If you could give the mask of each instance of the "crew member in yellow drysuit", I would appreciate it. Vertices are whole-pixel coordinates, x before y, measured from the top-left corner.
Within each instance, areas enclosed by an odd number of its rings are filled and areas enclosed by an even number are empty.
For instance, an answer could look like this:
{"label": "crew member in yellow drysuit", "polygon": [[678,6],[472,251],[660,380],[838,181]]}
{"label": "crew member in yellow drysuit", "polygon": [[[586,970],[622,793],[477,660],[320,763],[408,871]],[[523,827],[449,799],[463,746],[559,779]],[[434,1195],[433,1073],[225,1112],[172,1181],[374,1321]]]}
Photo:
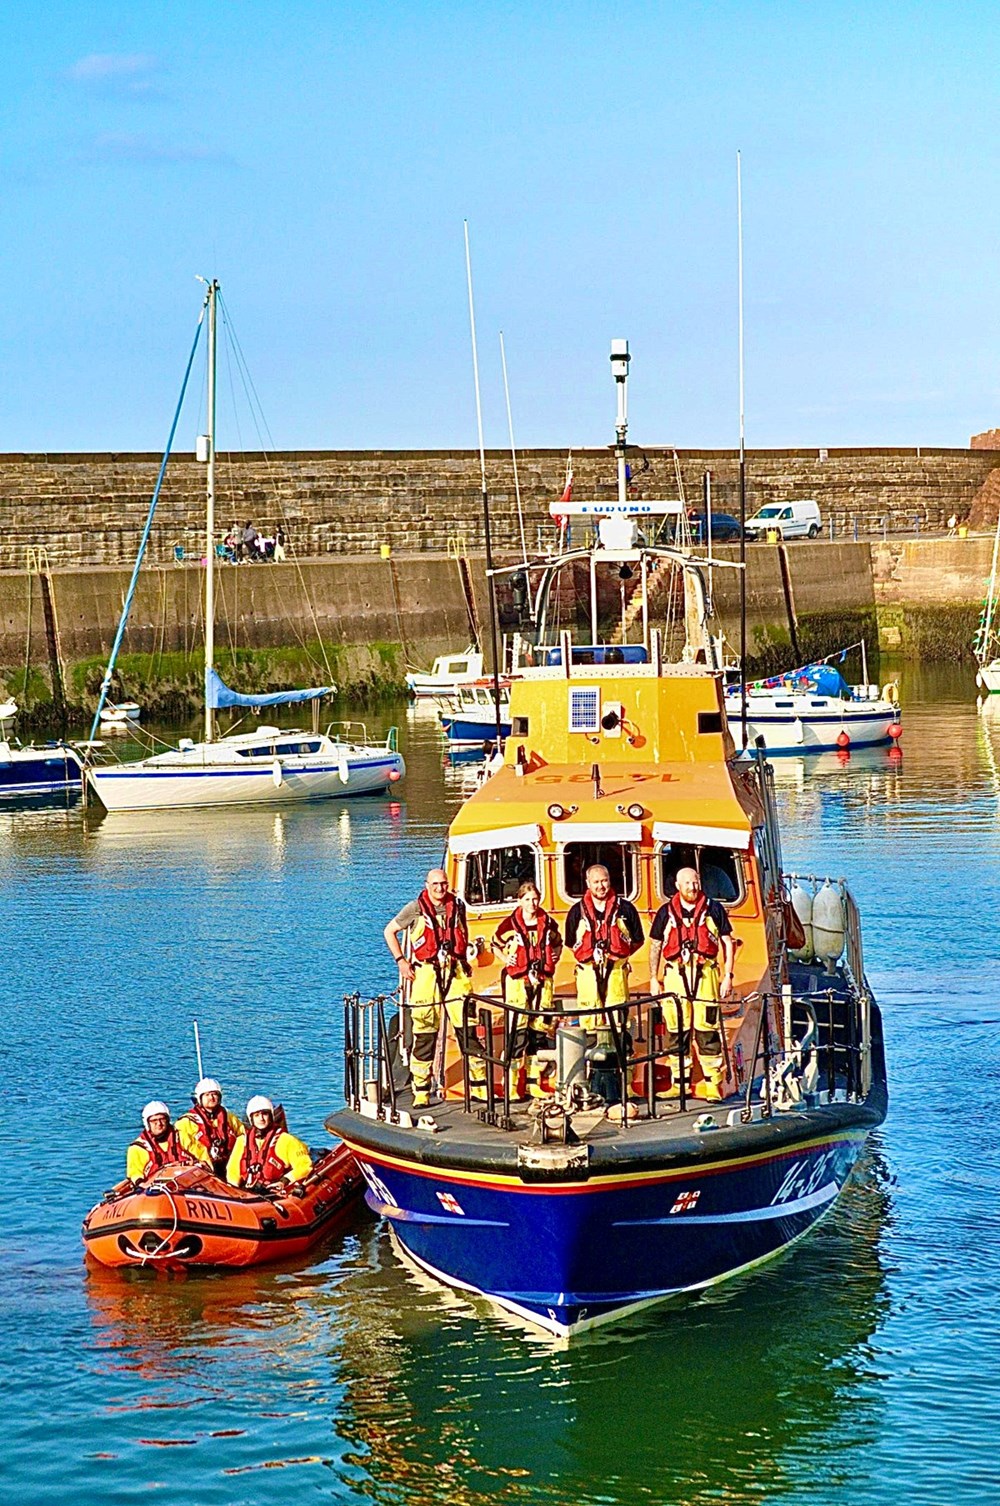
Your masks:
{"label": "crew member in yellow drysuit", "polygon": [[127,1151],[126,1174],[131,1181],[137,1182],[168,1165],[192,1165],[195,1158],[184,1149],[175,1127],[172,1123],[168,1106],[163,1101],[155,1100],[146,1105],[142,1114],[143,1130]]}
{"label": "crew member in yellow drysuit", "polygon": [[577,1006],[580,1011],[627,1003],[629,995],[629,958],[642,946],[644,938],[641,920],[634,906],[614,893],[608,869],[602,865],[592,865],[586,872],[586,888],[582,898],[573,905],[568,914],[565,929],[566,942],[577,958],[576,983]]}
{"label": "crew member in yellow drysuit", "polygon": [[176,1127],[182,1146],[194,1157],[209,1167],[221,1178],[225,1178],[228,1161],[243,1126],[239,1117],[223,1106],[221,1086],[215,1079],[203,1078],[196,1085],[192,1098],[192,1106],[178,1119]]}
{"label": "crew member in yellow drysuit", "polygon": [[[449,890],[447,875],[440,868],[428,872],[424,889],[415,901],[408,903],[384,928],[385,941],[399,968],[401,983],[408,984],[413,1036],[410,1063],[414,1108],[428,1106],[436,1042],[443,1003],[468,1065],[471,1096],[480,1102],[486,1099],[486,1070],[476,1042],[475,1025],[467,999],[472,987],[469,960],[469,937],[464,903]],[[401,934],[409,936],[411,958],[405,957],[400,938]]]}
{"label": "crew member in yellow drysuit", "polygon": [[552,1024],[542,1013],[553,1009],[553,978],[563,944],[557,925],[540,906],[540,889],[530,880],[521,884],[518,893],[518,906],[498,926],[493,939],[494,950],[504,959],[503,981],[504,997],[507,1006],[523,1012],[518,1015],[509,1074],[509,1096],[512,1101],[520,1098],[520,1076],[523,1067],[528,1095],[533,1098],[544,1097],[538,1054],[550,1041]]}
{"label": "crew member in yellow drysuit", "polygon": [[228,1162],[227,1179],[231,1185],[241,1187],[265,1187],[290,1186],[302,1181],[312,1168],[311,1156],[304,1143],[275,1124],[273,1102],[261,1095],[254,1095],[247,1104],[247,1123],[236,1142]]}
{"label": "crew member in yellow drysuit", "polygon": [[696,869],[683,867],[676,875],[677,893],[656,912],[650,933],[649,971],[651,992],[677,996],[680,1010],[680,1030],[673,998],[664,1001],[663,1009],[671,1083],[664,1096],[679,1097],[680,1053],[684,1051],[686,1076],[691,1080],[691,1033],[693,1024],[695,1057],[703,1078],[693,1086],[695,1095],[714,1102],[722,1099],[726,1073],[720,1004],[732,991],[735,947],[731,924],[720,902],[705,897]]}

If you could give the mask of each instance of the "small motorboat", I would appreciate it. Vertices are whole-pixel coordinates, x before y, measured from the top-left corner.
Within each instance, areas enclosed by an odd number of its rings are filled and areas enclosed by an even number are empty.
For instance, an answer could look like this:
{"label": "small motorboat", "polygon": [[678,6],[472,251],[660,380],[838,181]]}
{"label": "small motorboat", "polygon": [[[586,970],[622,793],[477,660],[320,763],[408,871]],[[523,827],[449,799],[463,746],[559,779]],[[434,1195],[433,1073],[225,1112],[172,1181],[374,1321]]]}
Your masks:
{"label": "small motorboat", "polygon": [[355,1206],[364,1184],[354,1154],[341,1143],[319,1157],[307,1179],[279,1197],[229,1186],[204,1165],[165,1167],[140,1185],[127,1180],[114,1186],[83,1220],[82,1235],[87,1254],[107,1267],[150,1267],[173,1270],[189,1267],[243,1267],[298,1256],[320,1241]]}
{"label": "small motorboat", "polygon": [[141,707],[135,701],[125,701],[117,703],[106,702],[100,713],[99,722],[101,729],[105,731],[118,730],[125,730],[141,721]]}
{"label": "small motorboat", "polygon": [[470,645],[462,654],[445,654],[434,659],[430,673],[413,671],[406,674],[406,683],[410,693],[414,698],[431,697],[451,694],[462,686],[480,678],[484,672],[484,661],[482,653]]}
{"label": "small motorboat", "polygon": [[80,790],[82,783],[82,761],[77,747],[58,742],[41,745],[22,745],[16,740],[0,735],[0,797],[38,796]]}
{"label": "small motorboat", "polygon": [[[485,742],[496,739],[497,719],[492,680],[482,680],[460,688],[449,698],[440,698],[439,720],[443,731],[450,745],[481,746]],[[501,681],[500,704],[500,738],[510,736],[510,681],[505,679]]]}

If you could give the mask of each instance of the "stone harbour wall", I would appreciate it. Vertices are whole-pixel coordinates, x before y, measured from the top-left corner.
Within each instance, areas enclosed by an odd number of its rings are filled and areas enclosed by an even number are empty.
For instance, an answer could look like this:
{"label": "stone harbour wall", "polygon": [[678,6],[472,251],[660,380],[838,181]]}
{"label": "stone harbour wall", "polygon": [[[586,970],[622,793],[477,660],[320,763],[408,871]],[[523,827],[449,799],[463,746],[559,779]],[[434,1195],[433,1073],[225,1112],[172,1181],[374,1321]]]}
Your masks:
{"label": "stone harbour wall", "polygon": [[[459,537],[474,551],[483,545],[478,453],[470,451],[315,452],[218,456],[216,513],[219,539],[230,525],[252,522],[264,533],[281,523],[298,558],[364,554],[387,544],[397,551],[443,553]],[[991,475],[994,483],[974,520],[977,526],[991,527],[1000,493],[1000,456],[989,450],[855,449],[750,451],[747,457],[747,504],[749,513],[768,502],[813,497],[819,502],[826,532],[849,538],[892,533],[943,532],[950,516],[966,517]],[[0,455],[0,569],[24,568],[28,549],[42,549],[51,568],[132,565],[161,460],[157,455],[125,454]],[[712,471],[715,509],[737,514],[740,501],[736,452],[631,448],[632,494],[639,499],[677,498],[680,486],[689,505],[701,502],[704,472]],[[169,463],[151,535],[149,563],[169,565],[177,549],[197,560],[204,554],[204,468],[189,454],[178,454]],[[553,537],[548,508],[563,492],[567,451],[537,448],[519,453],[518,468],[529,551]],[[486,457],[496,547],[514,549],[520,542],[510,454],[492,450]],[[575,498],[612,498],[616,488],[613,455],[605,448],[573,452]]]}

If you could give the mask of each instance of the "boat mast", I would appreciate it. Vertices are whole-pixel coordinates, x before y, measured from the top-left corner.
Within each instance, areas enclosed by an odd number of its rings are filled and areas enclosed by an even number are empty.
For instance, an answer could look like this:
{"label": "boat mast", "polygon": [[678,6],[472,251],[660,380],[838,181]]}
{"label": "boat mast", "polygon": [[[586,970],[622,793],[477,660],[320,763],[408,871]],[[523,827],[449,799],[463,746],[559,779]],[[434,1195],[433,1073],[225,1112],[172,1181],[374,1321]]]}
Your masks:
{"label": "boat mast", "polygon": [[481,492],[483,511],[491,645],[493,664],[492,684],[495,718],[496,750],[500,751],[502,739],[501,702],[499,675],[497,617],[490,520],[489,500],[486,471],[473,292],[468,220],[463,222],[473,365],[481,478]]}
{"label": "boat mast", "polygon": [[627,383],[630,358],[628,341],[623,339],[612,339],[610,357],[617,396],[616,445],[618,505],[624,509],[627,499],[626,441],[627,429]]}
{"label": "boat mast", "polygon": [[[617,398],[616,441],[615,447],[617,471],[617,493],[620,515],[624,518],[627,499],[626,438],[627,434],[627,387],[630,356],[627,339],[612,338],[610,358]],[[590,565],[591,591],[592,643],[596,645],[599,641],[598,628],[598,599],[595,556],[592,552]],[[624,604],[623,600],[623,626],[624,630]]]}
{"label": "boat mast", "polygon": [[747,714],[748,715],[746,665],[747,651],[746,520],[745,398],[744,377],[744,298],[741,154],[738,150],[737,155],[738,302],[739,417],[739,485],[740,531],[739,551],[740,571],[740,685],[741,707],[741,745],[745,752],[748,742]]}
{"label": "boat mast", "polygon": [[976,647],[981,667],[987,666],[991,658],[990,646],[993,633],[993,619],[996,607],[996,594],[998,570],[1000,559],[1000,511],[998,511],[997,525],[995,530],[989,581],[985,606]]}
{"label": "boat mast", "polygon": [[215,434],[216,412],[216,337],[218,281],[213,278],[208,291],[208,365],[207,388],[207,457],[205,623],[205,743],[212,743],[214,734],[214,717],[209,690],[209,680],[214,667],[215,565]]}

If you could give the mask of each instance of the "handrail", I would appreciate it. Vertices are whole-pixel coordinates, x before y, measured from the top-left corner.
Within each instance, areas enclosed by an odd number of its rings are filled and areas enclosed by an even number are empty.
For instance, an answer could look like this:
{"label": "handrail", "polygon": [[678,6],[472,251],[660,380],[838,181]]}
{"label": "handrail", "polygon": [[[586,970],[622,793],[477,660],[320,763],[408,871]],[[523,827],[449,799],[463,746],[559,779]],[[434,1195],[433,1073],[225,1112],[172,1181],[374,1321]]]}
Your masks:
{"label": "handrail", "polygon": [[[864,1100],[871,1088],[868,997],[853,990],[846,995],[831,988],[811,995],[791,995],[788,1012],[805,1018],[805,1030],[797,1041],[790,1031],[783,1047],[776,1045],[772,1032],[773,1014],[783,1003],[780,995],[768,992],[750,997],[762,1004],[753,1050],[743,1058],[741,1122],[749,1123],[757,1109],[761,1117],[770,1117],[805,1101]],[[591,1037],[605,1032],[607,1039],[588,1048],[586,1058],[592,1072],[599,1060],[616,1078],[622,1128],[629,1126],[629,1105],[644,1100],[649,1119],[685,1113],[690,1106],[693,1028],[685,1029],[679,995],[642,993],[619,1005],[576,1007],[531,1008],[531,1014],[549,1022],[580,1026]],[[396,994],[379,994],[364,1002],[357,992],[344,998],[345,1099],[356,1111],[363,1101],[373,1104],[376,1118],[401,1122],[394,1071],[407,1066],[410,1005]],[[464,1063],[474,1054],[485,1066],[485,1105],[471,1101],[471,1071],[463,1070],[464,1111],[503,1131],[517,1128],[511,1117],[510,1070],[524,1010],[498,995],[470,993],[465,1001],[468,1029],[452,1030]],[[656,1065],[668,1057],[679,1059],[678,1093],[665,1103],[657,1094]],[[385,1014],[393,1001],[399,1005],[394,1031]],[[499,1045],[496,1040],[498,1016],[502,1024]],[[638,1075],[642,1093],[632,1092]]]}
{"label": "handrail", "polygon": [[814,890],[828,883],[837,889],[843,906],[844,924],[844,969],[855,994],[858,1017],[858,1044],[860,1056],[860,1084],[865,1095],[870,1091],[872,1078],[871,1047],[871,992],[865,972],[861,918],[858,905],[845,879],[820,875],[791,872],[781,875],[786,888],[793,883],[804,881],[814,886]]}

